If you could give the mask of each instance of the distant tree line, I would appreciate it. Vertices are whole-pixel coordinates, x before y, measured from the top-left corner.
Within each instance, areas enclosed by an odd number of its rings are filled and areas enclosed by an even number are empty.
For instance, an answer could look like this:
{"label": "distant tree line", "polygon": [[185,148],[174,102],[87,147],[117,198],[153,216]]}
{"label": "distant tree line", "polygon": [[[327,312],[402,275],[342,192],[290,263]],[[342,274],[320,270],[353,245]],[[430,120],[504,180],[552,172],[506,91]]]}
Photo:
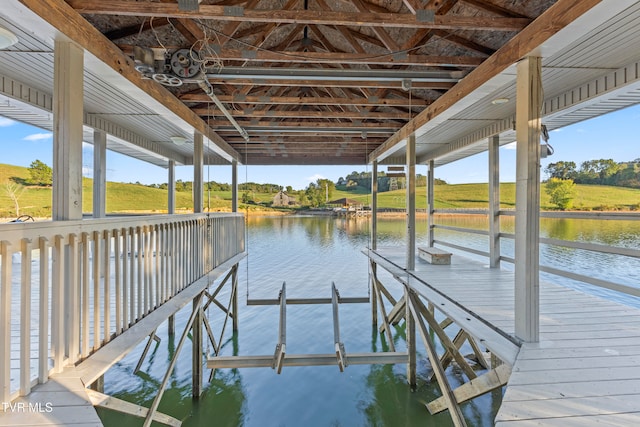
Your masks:
{"label": "distant tree line", "polygon": [[[348,189],[356,187],[360,187],[371,191],[372,176],[372,172],[360,172],[354,171],[345,177],[340,177],[338,182]],[[386,172],[382,171],[377,173],[378,187],[378,192],[386,192],[391,190],[392,177],[387,176]],[[427,186],[427,177],[421,174],[416,174],[416,186]],[[395,178],[398,190],[406,187],[406,178],[402,177]],[[434,181],[436,185],[441,185],[448,184],[444,180],[436,178]]]}
{"label": "distant tree line", "polygon": [[561,161],[549,164],[545,169],[550,179],[553,178],[564,180],[570,180],[578,184],[589,184],[619,186],[623,187],[640,188],[640,158],[626,162],[616,162],[611,159],[602,159],[585,161],[581,163],[579,168],[576,167],[576,163],[572,161]]}
{"label": "distant tree line", "polygon": [[[277,193],[282,187],[276,184],[263,184],[251,182],[237,184],[239,191],[266,193]],[[214,191],[231,191],[231,185],[227,183],[221,183],[214,181],[210,181],[208,182],[204,182],[203,187],[205,191],[209,190]],[[179,179],[175,184],[175,188],[177,192],[191,192],[193,188],[193,181],[183,181]],[[163,183],[161,184],[150,184],[146,186],[148,187],[161,189],[165,190],[169,188],[167,183]],[[289,185],[287,188],[292,189]],[[143,184],[135,183],[141,185]]]}

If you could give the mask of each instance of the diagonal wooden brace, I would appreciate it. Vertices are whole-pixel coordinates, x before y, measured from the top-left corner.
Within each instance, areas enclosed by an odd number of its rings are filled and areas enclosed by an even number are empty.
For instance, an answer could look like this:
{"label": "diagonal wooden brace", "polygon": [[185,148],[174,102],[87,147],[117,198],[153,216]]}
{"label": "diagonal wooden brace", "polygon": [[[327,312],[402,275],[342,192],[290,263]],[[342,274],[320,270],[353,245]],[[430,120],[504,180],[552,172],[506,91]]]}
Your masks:
{"label": "diagonal wooden brace", "polygon": [[[489,392],[501,387],[507,383],[511,373],[511,366],[504,364],[464,384],[453,391],[454,396],[458,404],[462,403]],[[441,397],[425,405],[431,414],[436,414],[447,409],[447,401]]]}
{"label": "diagonal wooden brace", "polygon": [[443,398],[448,409],[455,427],[466,427],[466,422],[448,381],[444,370],[440,364],[439,358],[429,332],[425,325],[421,315],[424,310],[430,314],[413,290],[409,290],[407,301],[411,316],[415,319],[415,323],[427,351],[428,357],[434,371],[439,386],[443,394]]}
{"label": "diagonal wooden brace", "polygon": [[418,308],[420,313],[428,323],[432,331],[436,333],[445,349],[453,358],[460,367],[470,379],[476,378],[477,375],[462,355],[461,355],[456,346],[447,335],[444,330],[440,328],[439,324],[431,312],[421,303],[419,303]]}

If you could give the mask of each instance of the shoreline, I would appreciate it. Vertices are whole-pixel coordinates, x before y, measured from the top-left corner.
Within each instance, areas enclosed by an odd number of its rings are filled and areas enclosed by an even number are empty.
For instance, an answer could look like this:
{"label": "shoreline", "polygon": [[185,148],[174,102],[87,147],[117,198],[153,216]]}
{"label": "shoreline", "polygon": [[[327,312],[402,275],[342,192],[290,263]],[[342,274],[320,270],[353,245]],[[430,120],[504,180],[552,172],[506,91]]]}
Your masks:
{"label": "shoreline", "polygon": [[[237,212],[244,214],[248,217],[291,216],[306,216],[339,217],[331,211],[327,210],[308,210],[294,211],[272,210],[256,210],[242,209]],[[638,214],[640,217],[640,212],[633,210],[612,210],[608,211],[580,210],[569,210],[565,211],[553,210],[540,210],[541,214],[550,212],[554,213],[581,214],[593,214],[595,218],[600,214],[608,214],[612,213],[625,214]],[[481,216],[486,217],[489,213],[481,213],[476,209],[461,209],[456,212],[436,212],[434,216],[439,217]],[[107,214],[107,217],[120,217],[133,216],[156,215],[167,215],[167,212],[149,211],[129,211],[125,212],[116,212]],[[399,210],[387,211],[382,210],[377,213],[377,217],[388,218],[401,218],[406,217],[406,211]],[[0,217],[0,224],[7,224],[12,223],[15,217]],[[428,213],[424,210],[416,211],[416,217],[420,218],[424,218],[428,217]],[[52,221],[51,217],[34,217],[35,222]],[[230,213],[230,210],[217,210],[203,213]],[[193,212],[176,212],[176,214],[190,214]],[[357,219],[368,219],[370,216],[357,217]],[[88,213],[84,218],[91,217]]]}

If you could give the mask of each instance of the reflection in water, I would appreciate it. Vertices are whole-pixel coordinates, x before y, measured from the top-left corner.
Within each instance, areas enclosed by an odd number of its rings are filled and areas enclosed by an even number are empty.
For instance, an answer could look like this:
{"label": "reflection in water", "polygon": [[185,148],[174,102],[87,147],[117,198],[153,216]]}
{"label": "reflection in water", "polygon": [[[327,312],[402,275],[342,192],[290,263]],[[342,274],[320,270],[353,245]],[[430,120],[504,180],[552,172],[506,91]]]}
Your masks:
{"label": "reflection in water", "polygon": [[[448,413],[430,416],[423,404],[441,394],[436,384],[425,381],[431,371],[424,355],[419,357],[418,388],[412,393],[406,382],[406,366],[350,366],[341,374],[336,366],[299,368],[285,367],[281,376],[266,368],[217,371],[198,402],[191,399],[191,347],[185,344],[159,410],[183,421],[185,426],[221,425],[226,426],[450,426]],[[368,260],[360,251],[367,246],[369,239],[369,220],[318,217],[250,217],[247,248],[250,257],[239,266],[239,281],[245,297],[250,294],[252,298],[276,298],[283,282],[287,281],[287,292],[290,297],[329,297],[331,282],[335,282],[342,296],[368,296]],[[145,360],[140,375],[132,374],[144,346],[144,342],[105,375],[105,393],[149,407],[175,349],[175,341],[169,338],[164,324],[156,332],[163,340]],[[331,305],[293,306],[287,308],[287,349],[289,354],[334,352]],[[270,355],[274,352],[278,330],[278,307],[246,306],[241,298],[239,318],[241,332],[225,343],[221,355]],[[574,240],[590,241],[637,248],[640,244],[640,224],[600,223],[544,219],[540,225],[544,236]],[[340,307],[340,330],[347,352],[388,351],[386,338],[371,327],[371,310],[369,304],[349,304]],[[543,244],[541,251],[542,262],[598,275],[606,261],[611,275],[633,282],[639,267],[636,259],[610,260],[601,255],[585,256],[583,251],[553,251]],[[499,393],[485,395],[461,406],[469,424],[473,426],[491,426],[501,397]],[[402,245],[405,240],[406,227],[403,219],[379,218],[378,245]],[[459,233],[449,230],[437,230],[437,238],[487,250],[486,237]],[[100,410],[105,426],[141,426],[141,420],[128,416]],[[438,222],[456,226],[487,229],[486,218],[459,218],[447,217]],[[380,278],[397,298],[402,289],[392,277],[379,270]],[[176,316],[176,340],[190,315],[188,306]],[[417,224],[418,244],[426,244],[427,220],[419,217]],[[404,326],[394,326],[394,342],[400,352],[404,349]],[[225,317],[212,309],[210,315],[211,326],[218,332]],[[453,386],[460,384],[464,377],[458,370],[451,368],[446,372]],[[505,255],[512,256],[512,241],[503,238],[502,249]],[[502,220],[502,231],[513,232],[513,217]],[[220,301],[228,301],[228,288],[220,294]]]}

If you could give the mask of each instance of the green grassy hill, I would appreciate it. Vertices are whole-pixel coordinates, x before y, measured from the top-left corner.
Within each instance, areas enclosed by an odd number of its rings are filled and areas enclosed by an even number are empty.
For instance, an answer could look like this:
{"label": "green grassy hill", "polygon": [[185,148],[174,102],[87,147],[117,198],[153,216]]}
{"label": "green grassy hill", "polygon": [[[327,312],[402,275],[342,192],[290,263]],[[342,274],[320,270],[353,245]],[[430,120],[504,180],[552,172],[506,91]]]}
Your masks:
{"label": "green grassy hill", "polygon": [[[107,212],[167,212],[167,191],[141,185],[107,182]],[[577,192],[574,202],[574,209],[587,210],[620,210],[640,209],[640,190],[619,187],[576,185]],[[435,202],[436,208],[482,209],[488,206],[488,184],[460,184],[458,185],[435,185]],[[40,217],[49,217],[51,213],[51,188],[47,187],[23,186],[19,199],[20,213]],[[15,206],[8,193],[8,185],[15,183],[24,183],[29,176],[28,168],[0,164],[0,218],[16,218]],[[397,190],[378,194],[378,204],[380,208],[405,208],[405,190]],[[204,200],[205,206],[211,206],[212,210],[231,210],[231,192],[213,192],[209,195],[205,190]],[[359,200],[364,204],[370,204],[371,196],[362,188],[352,191],[335,190],[331,199],[346,197]],[[515,205],[515,183],[502,183],[501,188],[501,207],[512,209]],[[85,178],[83,182],[83,210],[91,213],[92,195],[92,180]],[[176,192],[176,209],[181,210],[189,210],[192,206],[192,192]],[[416,206],[423,209],[426,207],[426,189],[418,186]],[[273,194],[259,193],[252,195],[255,201],[268,203],[273,199]],[[543,190],[541,201],[542,209],[554,209]],[[254,205],[250,209],[258,209]]]}
{"label": "green grassy hill", "polygon": [[[576,185],[576,196],[573,203],[573,209],[580,210],[621,210],[640,209],[640,189],[634,189],[619,187],[588,185]],[[434,189],[434,199],[436,209],[481,209],[488,207],[488,184],[458,184],[454,185],[436,185]],[[405,208],[405,189],[381,193],[378,196],[378,207],[383,208]],[[501,207],[506,209],[515,208],[515,183],[501,183],[500,188]],[[353,192],[336,190],[333,195],[333,199],[347,197],[361,201],[365,204],[370,204],[371,196],[358,191]],[[416,207],[426,209],[426,187],[417,187],[416,192]],[[550,203],[543,184],[541,199],[541,208],[545,210],[552,210],[556,207]]]}

